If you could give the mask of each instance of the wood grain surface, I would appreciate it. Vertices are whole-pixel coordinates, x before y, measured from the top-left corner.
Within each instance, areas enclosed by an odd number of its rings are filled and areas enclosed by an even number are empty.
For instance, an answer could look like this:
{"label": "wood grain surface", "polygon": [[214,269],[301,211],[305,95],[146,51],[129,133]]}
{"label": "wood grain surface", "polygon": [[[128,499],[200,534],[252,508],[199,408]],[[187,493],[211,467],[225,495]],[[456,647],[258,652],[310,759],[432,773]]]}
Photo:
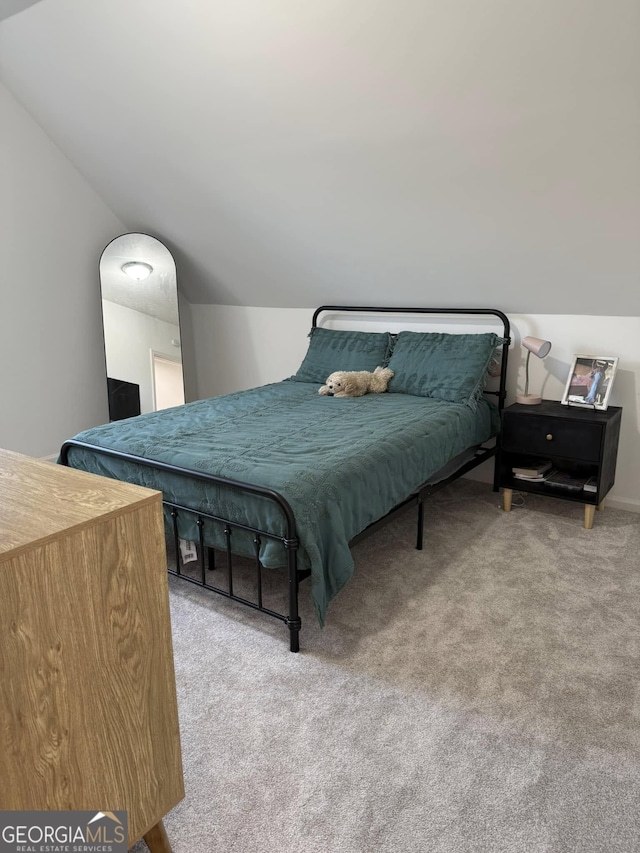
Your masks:
{"label": "wood grain surface", "polygon": [[[130,845],[147,832],[184,796],[169,614],[165,545],[160,493],[90,475],[75,481],[69,494],[63,490],[70,481],[68,469],[23,458],[10,460],[11,476],[4,468],[0,496],[0,538],[6,543],[5,519],[11,519],[9,534],[16,546],[0,553],[0,809],[74,809],[127,810]],[[36,537],[29,547],[28,530],[17,523],[19,515],[4,504],[16,490],[4,488],[8,482],[21,484],[22,507],[32,498]],[[48,521],[38,524],[38,517],[44,508]],[[9,458],[2,453],[0,465]],[[54,499],[56,514],[50,511]]]}
{"label": "wood grain surface", "polygon": [[109,517],[134,504],[155,499],[159,493],[149,489],[76,470],[0,449],[0,560],[7,551],[14,555],[21,546],[31,548],[36,541],[46,541],[62,532],[93,524],[97,516]]}

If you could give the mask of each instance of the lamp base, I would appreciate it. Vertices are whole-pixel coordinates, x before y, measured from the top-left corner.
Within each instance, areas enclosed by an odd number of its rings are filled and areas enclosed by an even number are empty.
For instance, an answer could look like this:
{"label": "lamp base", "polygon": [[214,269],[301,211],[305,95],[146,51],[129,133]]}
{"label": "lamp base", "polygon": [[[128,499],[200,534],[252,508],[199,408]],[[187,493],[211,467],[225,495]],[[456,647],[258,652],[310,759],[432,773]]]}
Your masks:
{"label": "lamp base", "polygon": [[516,401],[518,404],[531,405],[537,405],[541,403],[542,399],[540,395],[527,394],[525,395],[516,395]]}

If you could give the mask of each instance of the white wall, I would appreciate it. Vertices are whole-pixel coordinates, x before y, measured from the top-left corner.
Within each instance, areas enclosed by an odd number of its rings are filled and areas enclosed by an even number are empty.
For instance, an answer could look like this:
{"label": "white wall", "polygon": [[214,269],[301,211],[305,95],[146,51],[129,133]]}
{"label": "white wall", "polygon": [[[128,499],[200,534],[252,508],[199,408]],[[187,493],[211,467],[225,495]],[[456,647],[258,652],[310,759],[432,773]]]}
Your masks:
{"label": "white wall", "polygon": [[301,309],[242,308],[231,306],[191,305],[194,337],[196,344],[196,371],[199,394],[201,398],[224,394],[282,380],[296,371],[307,349],[307,335],[311,326],[312,310]]}
{"label": "white wall", "polygon": [[[195,349],[191,305],[179,288],[178,293],[179,319],[180,323],[180,334],[186,401],[196,400],[199,396],[197,385]],[[178,269],[178,286],[180,284],[182,270]]]}
{"label": "white wall", "polygon": [[[508,384],[509,405],[524,386],[524,351],[518,342],[529,334],[553,341],[549,357],[543,360],[532,357],[530,363],[530,391],[541,392],[546,399],[561,399],[574,354],[618,355],[620,361],[609,404],[624,407],[616,479],[609,501],[611,505],[640,512],[640,455],[639,451],[640,417],[640,317],[605,317],[540,314],[538,315],[510,315],[513,345],[510,357]],[[198,386],[201,397],[213,396],[282,380],[296,371],[306,351],[313,309],[271,309],[225,306],[193,305],[192,320],[196,345]],[[391,327],[384,318],[375,328]],[[486,478],[486,471],[479,474]]]}
{"label": "white wall", "polygon": [[0,200],[0,446],[37,457],[55,454],[63,440],[83,429],[107,420],[107,401],[101,319],[98,259],[108,241],[126,228],[0,82],[0,125],[2,132],[0,151],[1,196]]}
{"label": "white wall", "polygon": [[173,346],[171,340],[180,338],[180,330],[178,325],[171,324],[148,315],[106,300],[102,300],[105,327],[108,331],[105,341],[110,377],[140,385],[140,400],[142,413],[154,411],[151,350],[172,359],[180,356],[180,349]]}

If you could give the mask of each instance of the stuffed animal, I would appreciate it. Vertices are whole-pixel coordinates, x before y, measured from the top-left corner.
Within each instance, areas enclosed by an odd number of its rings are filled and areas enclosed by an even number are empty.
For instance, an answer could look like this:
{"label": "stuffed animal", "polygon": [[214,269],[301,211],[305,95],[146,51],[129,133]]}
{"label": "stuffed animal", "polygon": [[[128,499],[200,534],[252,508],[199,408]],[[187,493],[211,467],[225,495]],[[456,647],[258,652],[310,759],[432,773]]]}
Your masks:
{"label": "stuffed animal", "polygon": [[386,391],[388,384],[394,373],[391,369],[378,366],[373,372],[365,371],[338,371],[329,375],[325,384],[319,390],[318,394],[339,397],[358,397],[370,393],[382,393]]}

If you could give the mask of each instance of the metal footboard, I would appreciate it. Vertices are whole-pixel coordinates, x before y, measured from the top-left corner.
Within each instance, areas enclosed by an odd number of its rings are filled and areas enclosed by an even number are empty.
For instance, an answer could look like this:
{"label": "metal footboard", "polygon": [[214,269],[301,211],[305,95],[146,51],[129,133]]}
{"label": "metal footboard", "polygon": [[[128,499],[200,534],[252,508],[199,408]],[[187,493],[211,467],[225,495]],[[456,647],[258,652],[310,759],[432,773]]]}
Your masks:
{"label": "metal footboard", "polygon": [[[180,476],[230,488],[242,493],[266,498],[276,504],[282,513],[285,533],[281,535],[190,508],[168,500],[162,499],[171,519],[168,535],[173,539],[175,551],[175,569],[169,568],[169,573],[280,620],[290,629],[290,651],[298,653],[301,624],[298,601],[299,582],[310,575],[309,570],[299,570],[298,565],[299,540],[297,536],[295,518],[291,507],[285,498],[274,490],[185,468],[119,451],[92,445],[72,439],[64,443],[60,452],[60,463],[69,466],[68,453],[74,447]],[[287,613],[280,613],[264,605],[262,578],[263,567],[260,561],[260,552],[263,540],[277,541],[281,543],[286,555],[288,585],[287,596],[288,604]],[[234,531],[242,531],[253,536],[254,557],[257,585],[257,601],[252,601],[234,592],[234,554],[232,541]],[[188,574],[181,568],[178,527],[181,515],[188,515],[194,519],[197,526],[200,573],[199,577]],[[227,590],[210,582],[210,574],[215,568],[215,549],[208,547],[205,527],[207,523],[222,526],[226,559]]]}

